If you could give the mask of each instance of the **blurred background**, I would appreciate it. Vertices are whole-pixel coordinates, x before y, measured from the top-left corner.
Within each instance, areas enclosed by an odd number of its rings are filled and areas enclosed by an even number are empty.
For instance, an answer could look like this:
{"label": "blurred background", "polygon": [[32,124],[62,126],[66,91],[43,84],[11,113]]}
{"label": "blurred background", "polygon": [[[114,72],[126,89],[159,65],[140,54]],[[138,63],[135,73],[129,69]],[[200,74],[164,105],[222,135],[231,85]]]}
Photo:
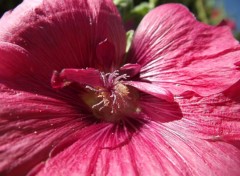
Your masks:
{"label": "blurred background", "polygon": [[[146,13],[155,7],[162,4],[174,2],[181,3],[187,6],[195,15],[199,20],[205,23],[213,25],[217,25],[221,23],[229,26],[232,30],[236,38],[240,41],[240,0],[113,0],[117,6],[123,18],[125,26],[127,30],[135,29],[140,21]],[[0,0],[0,17],[7,11],[13,8],[23,1],[21,0]]]}

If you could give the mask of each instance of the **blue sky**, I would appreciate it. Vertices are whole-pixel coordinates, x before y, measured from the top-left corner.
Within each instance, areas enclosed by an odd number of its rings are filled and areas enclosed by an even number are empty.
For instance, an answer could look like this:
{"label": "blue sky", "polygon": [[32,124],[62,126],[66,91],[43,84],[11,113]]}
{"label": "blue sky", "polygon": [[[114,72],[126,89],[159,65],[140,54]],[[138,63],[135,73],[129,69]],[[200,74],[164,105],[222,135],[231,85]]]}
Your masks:
{"label": "blue sky", "polygon": [[225,10],[228,16],[232,19],[237,23],[237,30],[240,31],[240,0],[221,0],[223,5],[224,5]]}

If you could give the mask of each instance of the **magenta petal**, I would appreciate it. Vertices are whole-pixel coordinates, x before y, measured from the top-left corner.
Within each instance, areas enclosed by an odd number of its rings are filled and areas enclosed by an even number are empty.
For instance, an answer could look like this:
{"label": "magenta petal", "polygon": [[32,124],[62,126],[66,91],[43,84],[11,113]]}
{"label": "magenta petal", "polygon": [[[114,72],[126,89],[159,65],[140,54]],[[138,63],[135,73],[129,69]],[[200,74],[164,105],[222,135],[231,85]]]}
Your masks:
{"label": "magenta petal", "polygon": [[47,160],[50,153],[55,146],[74,132],[72,129],[81,129],[85,124],[79,119],[83,118],[81,114],[67,103],[56,99],[34,94],[12,90],[0,84],[0,96],[1,94],[0,103],[0,157],[0,171],[1,175],[25,175],[33,168],[40,163]]}
{"label": "magenta petal", "polygon": [[113,63],[112,59],[115,58],[116,58],[116,53],[114,45],[107,40],[109,39],[105,39],[105,40],[99,43],[96,48],[96,53],[98,60],[98,66],[101,70],[105,70],[107,72],[114,71],[114,67],[113,67],[115,63]]}
{"label": "magenta petal", "polygon": [[131,63],[138,62],[142,67],[140,77],[146,81],[157,82],[169,90],[174,94],[180,94],[186,91],[193,91],[200,95],[206,96],[224,91],[239,80],[240,76],[240,71],[234,64],[240,61],[240,50],[239,43],[233,37],[231,31],[228,27],[210,26],[196,21],[195,17],[190,13],[186,7],[178,4],[167,4],[156,8],[146,15],[140,24],[135,34],[128,59]]}
{"label": "magenta petal", "polygon": [[133,77],[140,73],[141,67],[139,64],[127,64],[123,65],[120,69],[121,74],[126,74],[130,77]]}
{"label": "magenta petal", "polygon": [[130,81],[125,81],[124,84],[134,87],[143,92],[154,96],[161,99],[171,102],[174,101],[174,98],[172,93],[166,89],[156,84],[148,83],[144,82]]}
{"label": "magenta petal", "polygon": [[93,87],[99,87],[103,86],[103,81],[101,77],[101,73],[97,70],[92,68],[87,68],[89,69],[63,69],[61,72],[61,73],[54,72],[52,78],[51,82],[53,87],[56,88],[61,88],[73,82],[77,83],[81,85],[87,85]]}
{"label": "magenta petal", "polygon": [[16,45],[9,43],[4,42],[0,42],[0,79],[2,80],[6,79],[7,80],[13,79],[18,80],[19,77],[25,77],[25,79],[30,76],[34,66],[29,63],[30,56],[28,52],[24,49]]}
{"label": "magenta petal", "polygon": [[182,111],[178,103],[176,102],[165,101],[161,99],[155,97],[148,94],[142,94],[140,99],[139,102],[139,106],[141,110],[141,112],[145,119],[149,119],[153,121],[162,123],[174,121],[182,119],[183,116]]}
{"label": "magenta petal", "polygon": [[[55,0],[49,1],[35,0],[33,1],[27,0],[0,19],[0,41],[2,41],[16,44],[28,51],[32,55],[37,58],[38,65],[46,76],[50,77],[54,69],[55,70],[61,70],[65,68],[80,68],[93,67],[97,68],[102,61],[97,57],[96,50],[99,43],[106,39],[115,47],[115,57],[108,58],[108,63],[114,67],[118,67],[122,62],[122,57],[125,53],[126,39],[125,33],[119,13],[111,0]],[[36,62],[36,60],[31,60],[31,62]]]}
{"label": "magenta petal", "polygon": [[240,66],[240,61],[238,62],[235,63],[236,66]]}
{"label": "magenta petal", "polygon": [[226,26],[229,27],[233,32],[236,28],[236,22],[230,19],[224,19],[217,25],[222,26]]}
{"label": "magenta petal", "polygon": [[[110,173],[121,175],[139,175],[140,173],[143,175],[154,175],[163,173],[166,175],[229,175],[237,176],[239,174],[240,158],[240,151],[230,144],[218,142],[210,142],[197,138],[176,133],[160,124],[149,122],[145,124],[143,123],[139,131],[132,135],[131,140],[120,147],[110,149],[104,148],[104,144],[113,143],[116,141],[120,141],[125,134],[120,131],[115,131],[113,136],[112,133],[113,129],[111,124],[99,124],[83,130],[82,135],[78,137],[81,138],[67,149],[50,159],[40,171],[37,175],[39,176],[52,175],[58,175],[58,173],[71,176],[76,175],[107,175]],[[139,126],[134,126],[137,130]]]}
{"label": "magenta petal", "polygon": [[13,88],[18,90],[33,91],[33,90],[39,92],[43,90],[49,92],[51,75],[46,74],[44,69],[47,64],[48,63],[44,63],[44,66],[40,64],[42,64],[40,60],[33,56],[27,51],[23,48],[17,45],[5,42],[0,42],[0,82],[5,84]]}
{"label": "magenta petal", "polygon": [[227,91],[221,94],[214,95],[206,97],[193,96],[189,98],[185,97],[174,99],[178,102],[183,114],[183,118],[179,121],[169,124],[172,129],[178,129],[183,133],[187,133],[192,135],[195,137],[206,139],[210,141],[222,141],[229,142],[236,141],[234,142],[240,141],[240,115],[240,96],[239,92],[240,84],[238,83],[231,88]]}
{"label": "magenta petal", "polygon": [[[107,154],[103,157],[103,161],[108,158],[109,155],[111,155],[111,151],[118,151],[118,149],[126,145],[131,137],[131,134],[123,130],[127,128],[124,125],[123,129],[119,124],[105,123],[98,123],[100,124],[92,125],[83,129],[82,129],[81,133],[77,136],[79,140],[73,145],[51,159],[47,162],[45,166],[38,175],[46,175],[46,171],[50,175],[55,175],[59,171],[64,175],[87,175],[95,173],[96,176],[100,174],[107,175],[103,173],[109,172],[101,167],[107,168],[101,165],[99,170],[97,162],[101,153],[103,152]],[[64,163],[65,167],[61,169],[59,167]],[[115,169],[114,173],[122,173]]]}

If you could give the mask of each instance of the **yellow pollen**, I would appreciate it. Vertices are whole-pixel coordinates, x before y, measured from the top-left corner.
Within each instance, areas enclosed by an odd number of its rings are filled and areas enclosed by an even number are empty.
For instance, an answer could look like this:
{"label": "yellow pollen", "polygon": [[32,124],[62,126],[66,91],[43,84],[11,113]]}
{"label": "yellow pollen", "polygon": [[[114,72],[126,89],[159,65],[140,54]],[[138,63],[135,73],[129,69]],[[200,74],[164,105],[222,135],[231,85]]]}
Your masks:
{"label": "yellow pollen", "polygon": [[92,90],[88,90],[88,92],[82,95],[82,100],[86,103],[93,113],[95,117],[99,118],[100,119],[112,122],[120,120],[123,117],[132,113],[140,113],[139,108],[137,105],[138,96],[138,92],[134,89],[130,88],[120,82],[118,82],[111,90],[107,90],[107,88],[99,88],[94,91]]}
{"label": "yellow pollen", "polygon": [[129,92],[128,88],[126,88],[128,87],[120,83],[118,83],[115,87],[116,92],[117,92],[123,97],[124,97],[128,96]]}

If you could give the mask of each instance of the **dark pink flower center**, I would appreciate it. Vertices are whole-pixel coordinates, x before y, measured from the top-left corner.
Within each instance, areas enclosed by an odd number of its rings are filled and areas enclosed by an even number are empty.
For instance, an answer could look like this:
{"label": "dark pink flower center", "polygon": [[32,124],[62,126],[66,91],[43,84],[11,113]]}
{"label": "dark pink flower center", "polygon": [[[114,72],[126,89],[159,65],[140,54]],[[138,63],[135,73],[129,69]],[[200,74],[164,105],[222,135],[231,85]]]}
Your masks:
{"label": "dark pink flower center", "polygon": [[78,83],[85,90],[78,94],[81,99],[90,109],[95,117],[107,121],[114,122],[124,118],[134,113],[139,113],[140,109],[137,102],[139,96],[138,91],[134,88],[130,86],[125,85],[124,82],[129,76],[126,74],[119,74],[119,71],[115,71],[111,73],[106,73],[100,72],[95,69],[89,68],[87,69],[65,69],[60,73],[54,72],[51,83],[53,88],[62,88],[71,84],[72,83]]}

